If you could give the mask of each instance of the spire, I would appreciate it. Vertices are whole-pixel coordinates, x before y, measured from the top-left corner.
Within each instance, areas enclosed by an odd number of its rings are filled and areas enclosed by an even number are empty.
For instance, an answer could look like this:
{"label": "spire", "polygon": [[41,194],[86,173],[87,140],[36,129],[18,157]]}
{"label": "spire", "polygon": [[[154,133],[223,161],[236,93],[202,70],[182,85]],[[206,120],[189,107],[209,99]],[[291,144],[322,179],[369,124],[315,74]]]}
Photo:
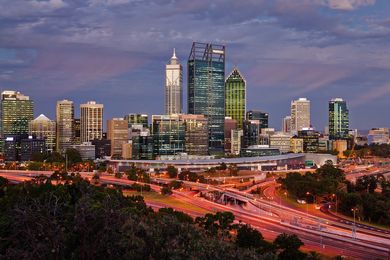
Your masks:
{"label": "spire", "polygon": [[179,62],[177,57],[176,54],[175,48],[173,48],[173,54],[170,60],[170,64],[173,65],[179,64],[177,63]]}
{"label": "spire", "polygon": [[176,55],[175,48],[173,48],[173,55],[171,59],[177,59]]}

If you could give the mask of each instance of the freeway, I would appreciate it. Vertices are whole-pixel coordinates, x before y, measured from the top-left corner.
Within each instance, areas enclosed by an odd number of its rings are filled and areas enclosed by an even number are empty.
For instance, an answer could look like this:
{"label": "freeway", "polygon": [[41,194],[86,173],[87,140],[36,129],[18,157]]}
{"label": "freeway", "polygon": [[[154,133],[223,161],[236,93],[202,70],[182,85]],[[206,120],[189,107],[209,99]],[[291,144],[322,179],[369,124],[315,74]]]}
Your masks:
{"label": "freeway", "polygon": [[[230,189],[226,190],[213,186],[199,183],[185,182],[185,185],[206,190],[222,191],[231,196],[245,201],[249,204],[259,209],[259,211],[255,211],[235,205],[223,205],[206,200],[193,195],[186,192],[174,191],[174,196],[184,202],[198,206],[212,212],[217,210],[229,211],[233,212],[237,219],[249,224],[259,229],[267,239],[272,239],[278,234],[284,232],[297,234],[305,244],[308,249],[329,253],[346,255],[351,257],[368,259],[387,258],[389,251],[390,244],[389,239],[385,239],[377,241],[370,236],[358,233],[357,239],[350,238],[350,235],[346,236],[343,232],[339,233],[333,228],[332,232],[322,229],[316,230],[313,225],[306,225],[310,224],[310,215],[305,221],[305,225],[292,225],[290,221],[282,221],[281,216],[296,214],[302,214],[302,212],[291,213],[291,211],[284,215],[283,212],[291,209],[285,209],[282,205],[280,208],[274,203],[264,201],[258,202],[251,195]],[[20,171],[18,172],[0,172],[0,175],[18,182],[31,179],[32,177],[41,173]],[[102,174],[99,180],[103,183],[122,185],[127,185],[135,183],[126,179],[120,179],[116,178],[111,175]],[[259,213],[260,209],[264,206],[276,214],[272,216],[265,214]],[[159,191],[162,187],[155,185],[151,185],[152,189]],[[83,177],[91,177],[92,173],[81,173]],[[311,222],[316,224],[316,217]],[[50,173],[43,173],[46,175],[52,174]],[[157,207],[162,205],[153,205]]]}

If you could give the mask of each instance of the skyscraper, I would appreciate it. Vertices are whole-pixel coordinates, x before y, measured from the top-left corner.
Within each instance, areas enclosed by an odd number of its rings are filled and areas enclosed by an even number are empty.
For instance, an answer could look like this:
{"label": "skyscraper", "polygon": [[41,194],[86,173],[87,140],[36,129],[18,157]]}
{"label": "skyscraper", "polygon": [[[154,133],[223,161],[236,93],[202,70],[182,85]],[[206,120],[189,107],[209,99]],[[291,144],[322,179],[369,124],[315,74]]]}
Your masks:
{"label": "skyscraper", "polygon": [[246,112],[246,120],[258,120],[260,125],[259,124],[260,129],[263,129],[268,128],[269,124],[269,114],[266,112],[261,111],[257,110],[251,110]]}
{"label": "skyscraper", "polygon": [[296,133],[304,128],[309,128],[311,127],[310,108],[310,101],[305,98],[300,98],[297,100],[295,100],[291,102],[291,123],[290,125],[291,129],[291,133],[296,134]]}
{"label": "skyscraper", "polygon": [[178,114],[182,112],[182,66],[179,62],[178,58],[176,57],[175,48],[173,54],[169,62],[166,66],[166,73],[165,96],[165,114],[169,115],[172,114]]}
{"label": "skyscraper", "polygon": [[1,132],[1,139],[2,141],[5,135],[13,135],[28,134],[28,123],[33,120],[34,110],[34,103],[30,98],[17,91],[3,91],[1,94]]}
{"label": "skyscraper", "polygon": [[183,114],[179,116],[181,121],[185,124],[185,152],[190,155],[208,155],[208,122],[207,118],[203,115],[193,115]]}
{"label": "skyscraper", "polygon": [[55,150],[56,126],[56,122],[46,117],[46,116],[42,114],[30,122],[29,123],[29,134],[39,139],[44,139],[46,144],[46,149],[48,152],[52,152]]}
{"label": "skyscraper", "polygon": [[80,107],[81,112],[80,115],[80,130],[81,142],[90,142],[95,139],[102,139],[103,133],[103,104],[98,104],[94,101],[90,101],[85,104],[81,104]]}
{"label": "skyscraper", "polygon": [[225,82],[225,116],[230,117],[235,120],[236,120],[237,124],[237,129],[243,129],[243,123],[245,119],[246,107],[246,82],[244,78],[238,69],[234,68],[233,70],[227,78]]}
{"label": "skyscraper", "polygon": [[62,100],[57,102],[56,111],[56,121],[57,125],[56,144],[57,142],[56,148],[58,152],[62,153],[62,154],[66,152],[66,149],[71,148],[73,141],[73,130],[74,124],[73,126],[74,116],[74,108],[73,101],[66,100]]}
{"label": "skyscraper", "polygon": [[224,82],[225,76],[225,46],[194,42],[191,51],[188,62],[188,114],[200,114],[204,115],[208,118],[209,138],[209,154],[220,154],[224,152],[224,128],[225,106],[225,86]]}
{"label": "skyscraper", "polygon": [[122,154],[122,145],[128,142],[128,122],[122,118],[112,118],[114,119],[107,120],[107,139],[111,141],[111,156],[120,157]]}
{"label": "skyscraper", "polygon": [[347,107],[346,101],[340,98],[336,98],[329,101],[329,138],[333,140],[336,139],[342,139],[347,137],[348,136],[349,126],[349,111]]}

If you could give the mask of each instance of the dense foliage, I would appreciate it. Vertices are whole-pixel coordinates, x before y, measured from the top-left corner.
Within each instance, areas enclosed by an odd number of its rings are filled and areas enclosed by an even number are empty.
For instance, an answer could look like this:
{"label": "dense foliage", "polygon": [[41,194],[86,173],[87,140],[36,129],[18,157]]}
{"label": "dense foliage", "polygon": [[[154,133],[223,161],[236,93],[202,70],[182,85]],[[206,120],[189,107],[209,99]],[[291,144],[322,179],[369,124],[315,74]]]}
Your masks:
{"label": "dense foliage", "polygon": [[125,197],[120,190],[93,186],[78,175],[57,174],[51,178],[40,176],[33,181],[12,186],[0,176],[0,258],[5,259],[196,259],[263,259],[267,258],[274,259],[279,255],[279,259],[287,259],[286,256],[297,255],[305,257],[298,249],[302,244],[299,239],[293,236],[282,234],[272,243],[266,242],[258,231],[247,225],[234,224],[234,215],[228,212],[209,214],[194,221],[189,215],[170,209],[161,209],[157,212],[146,206],[141,196]]}
{"label": "dense foliage", "polygon": [[[337,206],[339,212],[349,216],[355,215],[358,219],[385,225],[390,226],[390,182],[386,180],[383,176],[363,176],[357,179],[355,184],[345,180],[344,173],[339,169],[330,164],[326,164],[312,173],[307,173],[303,175],[296,173],[288,173],[286,178],[278,180],[282,184],[282,188],[287,189],[290,195],[297,198],[306,199],[309,203],[313,202],[314,198],[317,198],[317,202],[326,201],[334,202],[334,210]],[[376,190],[381,186],[381,191]]]}

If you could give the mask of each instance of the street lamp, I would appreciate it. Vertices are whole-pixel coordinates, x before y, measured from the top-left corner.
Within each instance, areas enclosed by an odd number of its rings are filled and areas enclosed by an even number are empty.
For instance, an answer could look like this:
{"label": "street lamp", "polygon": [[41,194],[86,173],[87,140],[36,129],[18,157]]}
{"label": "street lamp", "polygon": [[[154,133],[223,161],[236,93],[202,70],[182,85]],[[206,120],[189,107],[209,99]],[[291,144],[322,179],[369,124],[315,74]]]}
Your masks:
{"label": "street lamp", "polygon": [[352,208],[351,210],[353,213],[354,220],[352,228],[352,238],[356,238],[356,219],[355,214],[356,216],[356,211],[358,211],[358,208],[354,207],[356,208]]}
{"label": "street lamp", "polygon": [[335,198],[335,203],[336,215],[338,212],[338,199],[336,194],[332,194],[332,197]]}

